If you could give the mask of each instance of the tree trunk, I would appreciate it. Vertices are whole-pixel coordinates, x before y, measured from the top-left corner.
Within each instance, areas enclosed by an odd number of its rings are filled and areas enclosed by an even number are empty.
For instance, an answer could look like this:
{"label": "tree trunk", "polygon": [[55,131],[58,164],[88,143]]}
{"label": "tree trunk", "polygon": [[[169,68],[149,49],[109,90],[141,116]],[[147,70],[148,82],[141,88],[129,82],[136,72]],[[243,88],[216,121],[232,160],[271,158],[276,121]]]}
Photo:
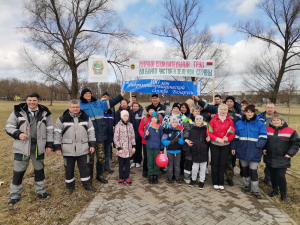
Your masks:
{"label": "tree trunk", "polygon": [[78,80],[77,69],[74,65],[72,69],[71,67],[72,75],[72,79],[71,90],[70,95],[71,99],[77,99],[78,97],[77,98],[78,90]]}

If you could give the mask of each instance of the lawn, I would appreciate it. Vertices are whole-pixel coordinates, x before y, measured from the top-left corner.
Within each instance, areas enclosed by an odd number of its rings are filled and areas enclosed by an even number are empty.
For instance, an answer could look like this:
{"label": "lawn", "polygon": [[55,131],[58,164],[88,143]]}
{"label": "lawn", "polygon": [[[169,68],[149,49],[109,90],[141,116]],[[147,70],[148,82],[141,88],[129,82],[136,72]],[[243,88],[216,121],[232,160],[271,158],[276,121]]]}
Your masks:
{"label": "lawn", "polygon": [[[47,190],[52,197],[47,200],[42,200],[37,198],[33,187],[33,176],[34,178],[33,168],[31,163],[25,174],[23,182],[23,191],[21,199],[11,210],[6,206],[9,199],[9,186],[12,178],[13,170],[13,158],[12,147],[13,139],[6,134],[4,130],[6,121],[13,109],[14,102],[6,102],[0,101],[0,127],[3,127],[0,131],[0,156],[1,160],[0,169],[0,181],[5,181],[4,185],[0,186],[0,194],[1,198],[0,205],[0,224],[69,224],[80,210],[88,204],[93,198],[95,194],[84,190],[81,186],[78,169],[75,170],[76,184],[75,192],[70,196],[65,196],[64,170],[62,157],[56,157],[54,152],[45,157],[45,164],[46,186]],[[300,205],[300,182],[295,178],[287,176],[288,180],[288,195],[293,204],[291,208],[279,203],[279,198],[274,198],[279,205],[299,223],[300,223],[299,209]],[[283,115],[291,127],[296,128],[300,123],[299,106],[293,106],[291,109],[291,115],[288,115],[287,107],[279,106],[277,111]],[[53,106],[49,106],[49,102],[42,102],[53,113],[52,117],[54,122],[62,113],[67,107],[68,102],[55,102]],[[292,159],[292,169],[300,171],[300,153]],[[260,178],[261,187],[265,192],[270,191],[270,188],[265,186]],[[93,180],[95,188],[100,189],[100,183]],[[261,162],[259,172],[262,178],[263,163]],[[261,112],[264,108],[259,108]],[[109,175],[105,173],[104,176]],[[143,105],[147,105],[145,102]]]}

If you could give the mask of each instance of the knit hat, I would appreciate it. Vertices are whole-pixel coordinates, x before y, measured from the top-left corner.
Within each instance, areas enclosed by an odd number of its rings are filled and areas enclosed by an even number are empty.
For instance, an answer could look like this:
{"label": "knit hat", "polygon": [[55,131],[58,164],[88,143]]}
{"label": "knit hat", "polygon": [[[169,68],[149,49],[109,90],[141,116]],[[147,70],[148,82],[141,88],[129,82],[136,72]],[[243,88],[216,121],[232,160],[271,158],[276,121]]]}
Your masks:
{"label": "knit hat", "polygon": [[147,111],[148,113],[150,109],[153,109],[155,112],[156,110],[155,106],[151,104],[151,106],[150,104],[147,108]]}
{"label": "knit hat", "polygon": [[155,117],[158,118],[158,113],[157,112],[153,112],[151,116],[151,118]]}
{"label": "knit hat", "polygon": [[171,116],[170,119],[170,124],[174,122],[178,123],[179,121],[177,117],[175,116]]}
{"label": "knit hat", "polygon": [[106,90],[106,92],[104,92],[102,96],[106,96],[105,95],[109,96],[109,94]]}
{"label": "knit hat", "polygon": [[90,92],[92,95],[92,91],[90,89],[86,88],[84,88],[81,92],[81,97],[83,97],[85,93]]}
{"label": "knit hat", "polygon": [[125,115],[129,116],[129,114],[127,110],[122,110],[121,113],[121,117],[122,119]]}
{"label": "knit hat", "polygon": [[203,122],[203,116],[199,115],[198,114],[195,118],[195,122],[198,118],[199,119]]}
{"label": "knit hat", "polygon": [[174,103],[172,109],[176,107],[180,110],[180,103]]}
{"label": "knit hat", "polygon": [[235,98],[233,96],[230,96],[226,97],[225,104],[227,101],[228,100],[233,100],[231,101],[235,102]]}

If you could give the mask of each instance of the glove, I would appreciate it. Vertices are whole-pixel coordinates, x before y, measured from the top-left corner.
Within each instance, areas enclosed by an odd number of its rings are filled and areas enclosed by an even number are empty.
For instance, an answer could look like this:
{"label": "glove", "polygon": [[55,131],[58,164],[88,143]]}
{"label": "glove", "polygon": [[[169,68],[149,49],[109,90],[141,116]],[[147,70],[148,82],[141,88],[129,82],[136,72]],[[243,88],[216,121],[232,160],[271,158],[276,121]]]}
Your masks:
{"label": "glove", "polygon": [[175,143],[174,140],[171,140],[169,143],[169,145],[173,145]]}
{"label": "glove", "polygon": [[174,140],[174,142],[179,142],[179,138],[177,136]]}

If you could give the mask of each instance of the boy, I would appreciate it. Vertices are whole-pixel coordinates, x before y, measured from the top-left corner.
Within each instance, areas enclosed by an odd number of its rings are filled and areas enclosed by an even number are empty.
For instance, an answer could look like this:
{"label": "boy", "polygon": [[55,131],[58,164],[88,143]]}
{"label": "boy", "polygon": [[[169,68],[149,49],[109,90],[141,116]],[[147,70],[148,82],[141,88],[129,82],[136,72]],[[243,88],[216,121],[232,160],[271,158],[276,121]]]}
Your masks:
{"label": "boy", "polygon": [[167,129],[164,130],[165,135],[164,133],[162,140],[163,145],[167,146],[167,155],[169,160],[168,167],[168,172],[167,174],[168,178],[166,182],[168,183],[172,183],[173,171],[173,166],[175,170],[175,177],[177,184],[181,185],[181,182],[179,177],[180,175],[180,168],[181,150],[184,143],[184,141],[182,137],[182,131],[183,127],[177,127],[179,122],[177,117],[176,116],[172,116],[171,118],[170,116],[170,124]]}
{"label": "boy", "polygon": [[66,172],[66,176],[65,181],[67,190],[66,193],[68,195],[72,194],[75,188],[75,184],[74,169],[76,160],[79,169],[82,183],[83,186],[86,190],[95,192],[98,190],[92,186],[92,179],[90,176],[90,172],[88,164],[89,162],[89,150],[92,154],[95,148],[96,142],[95,133],[93,125],[90,118],[88,116],[84,111],[80,110],[80,105],[78,100],[73,99],[69,103],[68,110],[65,111],[62,116],[57,119],[56,124],[54,131],[54,145],[53,149],[58,157],[62,154],[64,158],[64,163]]}

